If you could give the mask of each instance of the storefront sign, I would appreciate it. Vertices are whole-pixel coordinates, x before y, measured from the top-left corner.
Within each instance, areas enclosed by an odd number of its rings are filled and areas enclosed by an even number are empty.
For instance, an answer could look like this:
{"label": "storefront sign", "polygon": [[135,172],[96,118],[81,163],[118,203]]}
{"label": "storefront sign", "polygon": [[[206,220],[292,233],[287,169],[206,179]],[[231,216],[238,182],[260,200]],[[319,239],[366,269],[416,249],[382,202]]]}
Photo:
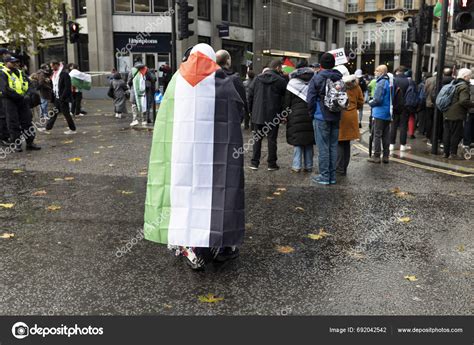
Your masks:
{"label": "storefront sign", "polygon": [[117,57],[127,55],[134,52],[151,53],[171,53],[171,35],[168,33],[114,33],[114,46]]}
{"label": "storefront sign", "polygon": [[219,37],[229,37],[230,33],[230,30],[229,25],[217,25],[217,26],[219,33]]}

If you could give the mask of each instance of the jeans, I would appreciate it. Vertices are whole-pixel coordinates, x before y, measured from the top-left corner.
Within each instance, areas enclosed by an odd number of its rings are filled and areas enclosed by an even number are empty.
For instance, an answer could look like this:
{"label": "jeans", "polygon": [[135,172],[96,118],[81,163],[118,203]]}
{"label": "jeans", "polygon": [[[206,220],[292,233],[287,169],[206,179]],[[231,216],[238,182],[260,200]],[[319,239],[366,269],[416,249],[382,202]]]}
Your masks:
{"label": "jeans", "polygon": [[336,182],[336,172],[337,154],[339,130],[339,121],[327,121],[313,120],[313,125],[315,129],[317,144],[319,151],[318,161],[319,165],[320,181],[325,182]]}
{"label": "jeans", "polygon": [[251,162],[253,165],[258,167],[260,163],[262,141],[265,136],[267,137],[268,145],[268,157],[267,161],[269,167],[275,167],[277,162],[277,142],[279,126],[272,126],[260,124],[253,124],[253,136],[254,140],[253,149],[253,153]]}
{"label": "jeans", "polygon": [[383,147],[383,157],[388,159],[390,152],[389,147],[390,141],[389,134],[391,121],[387,120],[375,119],[374,124],[374,140],[373,144],[374,148],[374,157],[379,158],[382,152]]}
{"label": "jeans", "polygon": [[407,141],[409,114],[405,112],[404,113],[398,114],[394,114],[393,119],[393,121],[390,127],[390,144],[391,144],[395,145],[396,141],[397,131],[398,127],[400,130],[400,145],[406,145]]}
{"label": "jeans", "polygon": [[41,98],[40,109],[40,117],[42,118],[46,118],[48,115],[48,100],[44,98]]}
{"label": "jeans", "polygon": [[304,156],[304,168],[309,170],[313,168],[313,145],[308,145],[304,146],[294,146],[294,150],[292,168],[298,170],[302,169],[302,156]]}

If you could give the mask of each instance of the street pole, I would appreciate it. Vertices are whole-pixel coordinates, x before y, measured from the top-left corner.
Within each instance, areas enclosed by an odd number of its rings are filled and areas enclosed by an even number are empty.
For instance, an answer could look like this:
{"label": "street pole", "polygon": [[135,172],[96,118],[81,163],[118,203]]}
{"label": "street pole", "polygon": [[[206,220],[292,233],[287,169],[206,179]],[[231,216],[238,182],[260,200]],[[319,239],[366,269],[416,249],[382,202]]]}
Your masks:
{"label": "street pole", "polygon": [[[424,41],[422,40],[419,42],[417,42],[417,49],[418,47],[416,65],[417,67],[416,72],[415,79],[418,84],[421,82],[422,76],[422,67],[423,55]],[[425,14],[425,0],[423,0],[420,6],[419,13],[420,16],[422,16],[422,22],[426,21]],[[420,37],[422,37],[421,34]]]}
{"label": "street pole", "polygon": [[67,46],[68,42],[67,33],[67,19],[66,4],[64,3],[62,3],[62,7],[63,35],[64,55],[64,64],[67,64],[68,62],[68,55]]}
{"label": "street pole", "polygon": [[[436,92],[436,96],[439,93],[442,87],[443,72],[445,63],[445,59],[447,42],[448,20],[448,8],[449,2],[446,0],[444,0],[442,6],[442,12],[440,30],[440,39],[439,58],[437,64]],[[442,114],[435,105],[435,110],[434,115],[432,133],[432,147],[431,154],[438,154],[439,126],[439,120]]]}
{"label": "street pole", "polygon": [[177,49],[176,44],[177,40],[176,25],[176,17],[175,4],[175,0],[168,0],[168,6],[171,13],[172,30],[171,45],[172,49],[171,50],[171,67],[173,75],[176,71],[177,69]]}

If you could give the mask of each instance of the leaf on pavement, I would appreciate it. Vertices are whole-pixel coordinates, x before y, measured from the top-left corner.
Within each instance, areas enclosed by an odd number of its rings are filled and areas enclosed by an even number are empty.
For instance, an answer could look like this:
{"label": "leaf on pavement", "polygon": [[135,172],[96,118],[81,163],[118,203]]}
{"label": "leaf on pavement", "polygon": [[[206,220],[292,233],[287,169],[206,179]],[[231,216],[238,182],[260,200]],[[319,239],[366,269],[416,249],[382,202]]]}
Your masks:
{"label": "leaf on pavement", "polygon": [[281,192],[274,192],[273,195],[278,196],[282,195],[281,194]]}
{"label": "leaf on pavement", "polygon": [[112,144],[111,146],[107,146],[107,148],[112,149],[110,148],[114,148],[114,147]]}
{"label": "leaf on pavement", "polygon": [[67,176],[69,177],[64,177],[65,182],[66,181],[70,181],[75,180],[75,177]]}
{"label": "leaf on pavement", "polygon": [[272,197],[268,197],[265,199],[269,200],[273,200],[276,198]]}
{"label": "leaf on pavement", "polygon": [[295,207],[295,210],[300,211],[305,211],[304,208],[297,206],[299,207]]}
{"label": "leaf on pavement", "polygon": [[461,245],[459,245],[457,249],[458,249],[459,252],[464,252],[465,251],[465,247],[462,243]]}
{"label": "leaf on pavement", "polygon": [[63,143],[61,144],[71,144],[75,141],[71,140],[66,140],[61,142]]}
{"label": "leaf on pavement", "polygon": [[9,239],[14,237],[15,235],[12,233],[2,233],[4,234],[0,235],[0,238],[5,239]]}
{"label": "leaf on pavement", "polygon": [[215,296],[214,294],[210,293],[206,295],[204,295],[198,296],[199,301],[202,303],[216,303],[224,300],[224,298]]}
{"label": "leaf on pavement", "polygon": [[100,149],[104,149],[106,147],[102,146],[97,147]]}
{"label": "leaf on pavement", "polygon": [[65,179],[61,178],[54,178],[54,181],[62,181]]}
{"label": "leaf on pavement", "polygon": [[16,205],[13,203],[1,203],[0,206],[0,208],[4,208],[9,209],[13,208]]}
{"label": "leaf on pavement", "polygon": [[398,218],[398,221],[402,223],[408,223],[412,220],[411,219],[410,217],[402,217]]}
{"label": "leaf on pavement", "polygon": [[50,211],[57,211],[61,209],[61,206],[57,205],[51,205],[47,207],[47,210]]}
{"label": "leaf on pavement", "polygon": [[148,172],[147,171],[143,171],[139,173],[139,175],[144,176],[148,175]]}
{"label": "leaf on pavement", "polygon": [[277,191],[283,192],[281,191],[287,191],[287,189],[285,188],[277,188]]}
{"label": "leaf on pavement", "polygon": [[418,281],[418,280],[415,275],[408,275],[404,276],[404,279],[406,279],[412,282]]}
{"label": "leaf on pavement", "polygon": [[123,190],[121,191],[120,191],[122,195],[130,195],[134,193],[133,191],[127,191]]}
{"label": "leaf on pavement", "polygon": [[76,157],[68,159],[69,162],[79,162],[83,160],[79,157]]}
{"label": "leaf on pavement", "polygon": [[95,151],[92,153],[96,154],[100,154],[100,151]]}
{"label": "leaf on pavement", "polygon": [[15,174],[20,174],[24,172],[24,171],[20,169],[15,169],[17,170],[13,170],[12,173]]}
{"label": "leaf on pavement", "polygon": [[326,237],[332,235],[328,233],[323,229],[320,229],[318,234],[310,234],[307,236],[311,239],[316,240],[320,240]]}
{"label": "leaf on pavement", "polygon": [[289,246],[282,246],[278,245],[276,248],[278,252],[279,252],[283,254],[288,254],[293,252],[296,250],[293,247]]}
{"label": "leaf on pavement", "polygon": [[107,166],[112,167],[116,166],[114,165],[116,164],[110,164]]}
{"label": "leaf on pavement", "polygon": [[39,190],[41,191],[37,191],[31,194],[34,196],[42,196],[47,195],[47,191],[45,190]]}
{"label": "leaf on pavement", "polygon": [[408,192],[400,191],[402,190],[398,187],[396,187],[390,190],[396,196],[400,198],[405,198],[409,196],[410,194]]}

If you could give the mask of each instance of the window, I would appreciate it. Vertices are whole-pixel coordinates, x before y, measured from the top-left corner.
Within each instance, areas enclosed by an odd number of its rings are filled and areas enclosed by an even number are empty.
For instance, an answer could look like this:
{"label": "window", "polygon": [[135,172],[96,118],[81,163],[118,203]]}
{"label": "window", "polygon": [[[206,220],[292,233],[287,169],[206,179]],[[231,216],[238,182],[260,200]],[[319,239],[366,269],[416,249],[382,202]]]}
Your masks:
{"label": "window", "polygon": [[347,0],[347,12],[352,13],[358,12],[358,0]]}
{"label": "window", "polygon": [[385,0],[385,8],[386,10],[395,9],[395,0]]}
{"label": "window", "polygon": [[404,8],[407,9],[413,9],[413,0],[404,0]]}
{"label": "window", "polygon": [[154,3],[153,10],[155,12],[164,12],[168,11],[168,0],[153,0],[153,5]]}
{"label": "window", "polygon": [[326,28],[327,18],[323,17],[313,16],[312,25],[312,38],[318,40],[322,41],[326,41]]}
{"label": "window", "polygon": [[115,0],[115,4],[114,11],[117,12],[131,12],[131,0]]}
{"label": "window", "polygon": [[210,20],[210,0],[198,0],[198,10],[197,8],[198,19],[205,20]]}
{"label": "window", "polygon": [[332,37],[332,43],[338,43],[339,29],[339,21],[337,20],[333,20]]}
{"label": "window", "polygon": [[206,36],[198,36],[198,43],[205,43],[211,45],[211,38]]}
{"label": "window", "polygon": [[234,25],[252,27],[252,0],[222,0],[222,20],[229,23]]}
{"label": "window", "polygon": [[150,13],[150,0],[134,0],[134,12],[139,13]]}
{"label": "window", "polygon": [[87,13],[86,0],[75,0],[75,7],[76,13],[75,11],[76,17],[85,16]]}
{"label": "window", "polygon": [[365,3],[365,11],[375,11],[377,10],[376,5],[376,0],[366,0]]}

